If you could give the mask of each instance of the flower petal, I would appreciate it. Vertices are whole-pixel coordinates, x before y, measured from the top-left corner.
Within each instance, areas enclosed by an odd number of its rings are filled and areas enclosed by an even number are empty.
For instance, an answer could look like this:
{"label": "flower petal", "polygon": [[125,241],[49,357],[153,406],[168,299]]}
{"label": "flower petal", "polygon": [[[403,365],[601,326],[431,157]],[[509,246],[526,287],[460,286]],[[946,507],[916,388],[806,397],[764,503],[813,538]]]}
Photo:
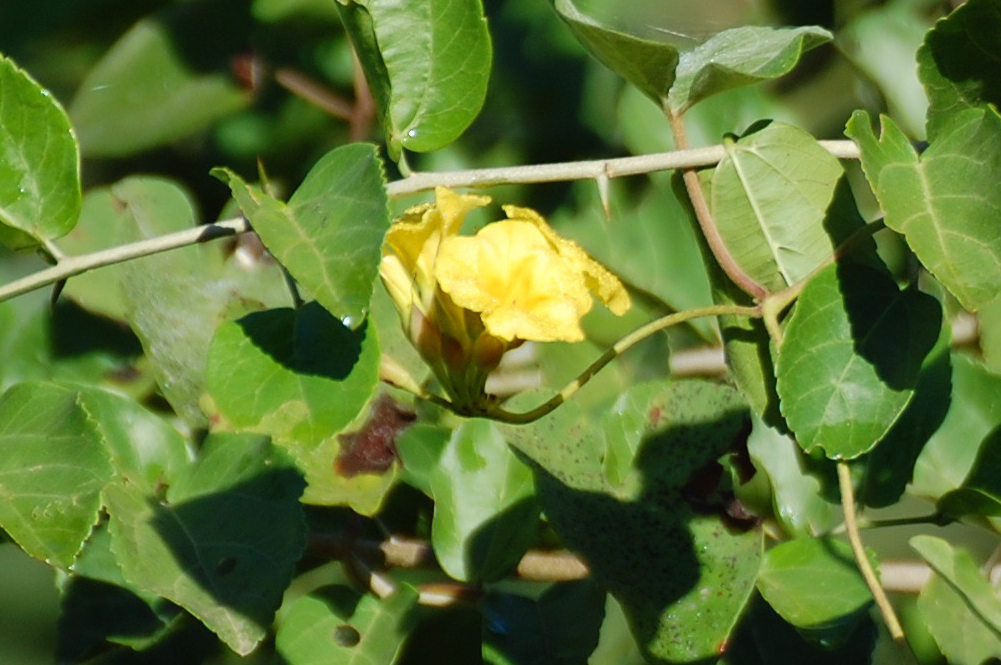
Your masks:
{"label": "flower petal", "polygon": [[507,341],[516,339],[542,341],[578,341],[584,338],[578,321],[590,308],[592,303],[584,277],[572,264],[558,253],[534,224],[518,220],[507,220],[489,224],[473,237],[450,237],[443,242],[439,253],[435,274],[441,288],[461,307],[480,312],[488,332]]}
{"label": "flower petal", "polygon": [[[434,265],[442,238],[458,233],[468,212],[491,203],[490,197],[458,194],[447,188],[439,187],[435,189],[436,200],[434,204],[424,204],[410,208],[391,226],[385,237],[380,271],[397,306],[403,311],[418,301],[425,310],[429,307],[435,288],[433,273]],[[405,277],[410,280],[409,286],[405,282]]]}
{"label": "flower petal", "polygon": [[525,221],[534,224],[560,255],[570,261],[574,267],[584,275],[588,289],[599,297],[610,310],[617,315],[622,315],[630,308],[631,302],[629,295],[619,279],[610,271],[592,258],[574,242],[559,236],[537,212],[531,209],[512,205],[502,206],[509,219]]}

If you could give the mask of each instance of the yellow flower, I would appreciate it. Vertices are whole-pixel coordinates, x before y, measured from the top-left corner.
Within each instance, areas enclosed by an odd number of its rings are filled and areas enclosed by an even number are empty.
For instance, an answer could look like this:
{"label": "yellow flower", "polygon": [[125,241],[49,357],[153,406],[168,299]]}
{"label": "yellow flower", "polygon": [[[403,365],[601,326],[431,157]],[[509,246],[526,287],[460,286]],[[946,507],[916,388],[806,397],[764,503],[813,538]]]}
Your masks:
{"label": "yellow flower", "polygon": [[579,321],[591,309],[593,292],[616,314],[621,315],[631,306],[628,294],[618,279],[576,244],[561,237],[534,210],[513,206],[504,206],[508,219],[489,224],[473,237],[450,236],[441,243],[434,273],[441,287],[457,305],[480,313],[487,331],[503,340],[580,341],[585,338]]}
{"label": "yellow flower", "polygon": [[584,337],[579,321],[592,307],[592,292],[618,315],[630,307],[629,296],[619,280],[574,243],[558,236],[535,210],[505,205],[507,219],[489,224],[472,237],[458,235],[467,213],[490,202],[489,197],[458,194],[439,186],[435,203],[411,208],[388,230],[379,272],[400,313],[404,330],[460,411],[482,414],[491,402],[484,390],[487,375],[496,367],[504,353],[526,341],[581,341]]}

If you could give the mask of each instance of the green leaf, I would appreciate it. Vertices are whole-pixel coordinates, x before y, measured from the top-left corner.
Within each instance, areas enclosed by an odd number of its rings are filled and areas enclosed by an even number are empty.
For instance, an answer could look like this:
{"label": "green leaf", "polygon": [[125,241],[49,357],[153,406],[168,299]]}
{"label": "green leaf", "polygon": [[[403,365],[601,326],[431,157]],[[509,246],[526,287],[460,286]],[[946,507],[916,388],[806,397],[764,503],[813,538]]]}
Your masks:
{"label": "green leaf", "polygon": [[815,26],[804,26],[793,28],[774,28],[759,26],[745,26],[722,31],[690,51],[683,53],[678,64],[676,77],[667,100],[674,113],[680,114],[699,101],[721,91],[780,77],[791,71],[805,52],[831,40],[831,32]]}
{"label": "green leaf", "polygon": [[823,633],[798,629],[782,619],[761,597],[753,600],[751,606],[734,635],[728,643],[728,648],[719,665],[801,665],[805,663],[820,665],[868,664],[874,662],[873,652],[878,636],[877,628],[870,616],[864,615],[857,620],[851,634],[837,636],[844,640],[838,645],[816,638]]}
{"label": "green leaf", "polygon": [[93,157],[115,157],[128,155],[166,144],[208,127],[215,121],[248,105],[252,97],[237,85],[227,71],[228,59],[233,54],[238,26],[247,24],[247,10],[238,8],[241,3],[223,1],[188,4],[174,7],[156,17],[140,20],[109,49],[81,83],[70,107],[70,114],[77,129],[84,154]]}
{"label": "green leaf", "polygon": [[852,459],[870,451],[887,433],[912,398],[923,360],[938,338],[942,311],[936,299],[911,289],[900,292],[889,274],[858,264],[828,266],[811,279],[803,291],[788,322],[776,363],[777,385],[782,412],[803,449],[809,452],[820,447],[831,459]]}
{"label": "green leaf", "polygon": [[977,457],[969,475],[961,487],[944,494],[937,503],[937,511],[941,514],[957,518],[969,515],[982,515],[997,516],[1001,515],[1001,428],[996,428],[980,443]]}
{"label": "green leaf", "polygon": [[387,197],[384,189],[385,177],[374,145],[356,143],[333,149],[317,162],[286,204],[248,185],[238,176],[227,169],[214,169],[213,174],[229,185],[234,197],[269,250],[310,293],[320,304],[351,327],[360,325],[367,312],[378,270],[383,237],[390,223]]}
{"label": "green leaf", "polygon": [[859,617],[872,603],[872,596],[858,569],[850,546],[842,540],[807,538],[799,538],[781,543],[766,552],[757,581],[757,588],[765,599],[786,621],[800,628],[815,629],[828,627],[832,624],[842,624],[850,631]]}
{"label": "green leaf", "polygon": [[368,492],[358,492],[358,505],[367,505],[373,498],[367,494],[375,491],[380,498],[384,492],[387,477],[363,474],[347,480],[335,474],[333,464],[340,445],[334,436],[352,422],[370,400],[378,383],[379,345],[372,323],[351,331],[314,301],[296,310],[276,309],[254,313],[220,327],[209,350],[206,373],[207,388],[222,416],[237,430],[269,434],[276,444],[289,451],[306,475],[308,486],[304,500],[311,503],[340,502],[344,482],[359,490],[364,487]]}
{"label": "green leaf", "polygon": [[791,71],[803,53],[831,39],[831,33],[816,27],[780,28],[744,27],[721,31],[690,51],[681,51],[678,46],[665,40],[645,37],[621,31],[605,25],[581,12],[570,0],[555,0],[554,6],[582,44],[601,62],[638,88],[659,106],[669,106],[672,112],[682,114],[695,103],[721,91],[779,77]]}
{"label": "green leaf", "polygon": [[108,452],[88,415],[80,405],[78,391],[50,383],[24,383],[13,387],[0,398],[0,526],[29,554],[54,566],[69,567],[99,518],[100,491],[114,474]]}
{"label": "green leaf", "polygon": [[149,490],[168,481],[188,461],[185,440],[167,422],[149,412],[130,399],[92,387],[33,382],[19,384],[0,397],[0,498],[0,524],[26,552],[55,566],[69,568],[99,521],[100,490],[116,476],[123,475]]}
{"label": "green leaf", "polygon": [[384,599],[360,594],[350,587],[337,585],[320,588],[293,601],[284,614],[277,631],[276,642],[277,651],[288,665],[390,665],[397,660],[404,640],[413,629],[417,607],[418,593],[413,587],[404,584],[392,595]]}
{"label": "green leaf", "polygon": [[945,419],[928,441],[915,463],[910,492],[920,496],[935,498],[961,486],[975,464],[980,442],[993,430],[1001,424],[1001,378],[987,371],[980,363],[966,355],[952,354],[952,393]]}
{"label": "green leaf", "polygon": [[924,447],[943,423],[949,408],[952,389],[951,381],[952,369],[950,358],[951,330],[944,325],[935,346],[925,359],[913,397],[903,413],[879,444],[865,459],[865,470],[858,492],[859,500],[869,507],[884,507],[894,504],[901,498],[913,476],[916,463]]}
{"label": "green leaf", "polygon": [[168,489],[165,499],[155,499],[128,482],[109,484],[103,495],[111,520],[112,547],[126,580],[138,587],[167,598],[192,613],[237,653],[248,654],[265,636],[305,543],[305,528],[299,496],[304,486],[299,475],[276,455],[265,438],[245,435],[213,435],[206,441],[201,458]]}
{"label": "green leaf", "polygon": [[927,269],[969,310],[975,311],[993,301],[1001,291],[1001,193],[995,185],[994,173],[1001,171],[1001,118],[994,109],[985,108],[968,110],[952,115],[923,154],[919,156],[902,132],[891,119],[881,115],[881,135],[877,140],[866,112],[855,112],[847,125],[846,134],[860,145],[863,169],[885,213],[885,225],[905,236],[908,244]]}
{"label": "green leaf", "polygon": [[638,88],[659,105],[674,83],[680,53],[676,45],[661,41],[655,41],[628,34],[603,25],[580,11],[571,0],[554,0],[554,6],[559,15],[570,27],[577,39],[601,62]]}
{"label": "green leaf", "polygon": [[587,663],[599,640],[599,632],[605,613],[606,592],[590,579],[572,582],[552,584],[537,598],[496,591],[489,592],[480,605],[483,616],[483,662],[495,665],[521,665],[531,663],[551,663],[559,665],[581,665]]}
{"label": "green leaf", "polygon": [[602,438],[574,415],[559,413],[572,402],[537,422],[519,429],[512,440],[536,463],[536,484],[545,513],[567,546],[585,556],[595,576],[623,605],[636,639],[649,659],[685,661],[713,657],[732,629],[751,592],[761,556],[761,532],[728,527],[717,511],[721,510],[719,488],[712,486],[692,495],[685,489],[692,477],[713,481],[717,458],[726,452],[746,425],[743,399],[731,387],[694,380],[638,384],[627,391],[602,425],[611,435],[606,446],[623,455],[635,451],[626,482],[615,488],[604,479],[602,452],[594,447]]}
{"label": "green leaf", "polygon": [[191,454],[185,439],[167,420],[145,409],[136,402],[116,394],[92,388],[81,388],[79,395],[80,407],[92,421],[94,429],[107,449],[116,475],[128,477],[130,481],[151,492],[169,483],[189,463]]}
{"label": "green leaf", "polygon": [[711,208],[722,238],[740,267],[758,282],[770,290],[779,290],[804,278],[830,256],[835,246],[861,224],[857,217],[837,215],[828,221],[828,212],[838,200],[836,193],[844,173],[840,163],[809,134],[793,126],[774,122],[735,141],[729,139],[726,144],[727,155],[716,167],[711,188]]}
{"label": "green leaf", "polygon": [[747,442],[748,452],[756,470],[766,475],[772,491],[772,512],[785,531],[796,536],[817,535],[828,532],[839,524],[843,518],[837,499],[832,496],[831,488],[836,484],[828,464],[806,457],[794,438],[769,426],[756,414],[752,414],[752,430]]}
{"label": "green leaf", "polygon": [[79,150],[66,113],[55,99],[11,60],[0,55],[0,200],[0,242],[13,249],[31,248],[67,233],[76,224],[81,204],[81,188],[79,170]]}
{"label": "green leaf", "polygon": [[932,30],[926,34],[924,42],[917,53],[918,74],[927,91],[930,103],[927,120],[928,137],[933,140],[950,124],[952,116],[964,109],[1001,104],[1001,84],[995,74],[1001,65],[1001,48],[996,37],[1001,29],[1001,10],[995,0],[969,0],[956,8],[950,15],[937,22]]}
{"label": "green leaf", "polygon": [[[116,309],[119,302],[131,327],[140,340],[164,398],[185,421],[195,427],[205,426],[205,420],[199,401],[204,391],[204,376],[207,348],[217,326],[227,318],[288,300],[278,268],[272,265],[243,266],[236,258],[226,258],[218,244],[182,248],[103,269],[111,272],[117,284],[89,283],[74,292],[99,311],[104,304]],[[100,237],[104,247],[190,228],[196,224],[193,202],[185,191],[172,182],[154,177],[132,177],[111,186],[110,197],[99,196],[94,218],[85,220],[92,223],[79,232]],[[91,300],[91,289],[105,286],[121,297],[117,301]],[[100,222],[113,222],[114,226],[95,228]],[[124,210],[126,215],[119,215],[114,210]]]}
{"label": "green leaf", "polygon": [[465,422],[453,432],[430,476],[432,495],[435,501],[431,540],[438,562],[451,577],[465,581],[488,581],[502,578],[513,570],[538,534],[538,505],[535,500],[532,472],[510,449],[497,427],[489,420],[473,419]]}
{"label": "green leaf", "polygon": [[423,0],[403,3],[390,0],[339,0],[338,8],[378,104],[391,155],[395,160],[403,149],[421,152],[436,150],[455,140],[475,119],[483,105],[489,81],[492,58],[490,36],[480,1]]}
{"label": "green leaf", "polygon": [[980,346],[984,364],[995,373],[1001,374],[1001,298],[982,308],[977,317]]}
{"label": "green leaf", "polygon": [[1001,658],[1001,602],[988,580],[981,575],[976,564],[967,552],[952,547],[947,541],[928,535],[911,537],[910,544],[929,564],[936,573],[922,591],[917,604],[932,635],[947,658],[959,665],[977,665],[991,658]]}
{"label": "green leaf", "polygon": [[396,441],[396,448],[403,467],[400,478],[432,498],[431,478],[451,437],[451,431],[443,427],[418,422],[404,431]]}

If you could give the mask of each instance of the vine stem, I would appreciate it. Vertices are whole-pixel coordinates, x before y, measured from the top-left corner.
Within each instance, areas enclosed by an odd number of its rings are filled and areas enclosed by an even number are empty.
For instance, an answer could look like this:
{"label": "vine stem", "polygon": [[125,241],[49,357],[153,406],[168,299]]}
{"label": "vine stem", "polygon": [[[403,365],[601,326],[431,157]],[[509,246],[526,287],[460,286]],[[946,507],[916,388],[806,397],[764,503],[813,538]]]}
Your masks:
{"label": "vine stem", "polygon": [[[396,198],[433,189],[437,186],[456,187],[487,187],[499,185],[591,180],[639,175],[668,170],[697,168],[717,164],[725,155],[725,148],[721,145],[699,148],[686,148],[673,151],[617,158],[455,171],[427,172],[416,172],[408,177],[389,183],[387,190],[390,197]],[[853,141],[845,140],[818,141],[822,147],[839,159],[859,159],[859,149]]]}
{"label": "vine stem", "polygon": [[246,219],[238,218],[208,224],[83,255],[63,257],[56,265],[31,274],[0,287],[0,302],[69,278],[99,267],[120,263],[169,250],[250,231],[250,226]]}
{"label": "vine stem", "polygon": [[911,662],[916,662],[898,618],[866,554],[861,538],[857,520],[856,506],[849,464],[840,460],[837,465],[837,471],[846,531],[858,568],[871,592],[892,638],[908,655]]}
{"label": "vine stem", "polygon": [[[759,302],[769,295],[767,289],[748,274],[734,259],[721,235],[713,217],[694,166],[682,167],[682,177],[695,214],[703,235],[712,253],[720,267],[736,286]],[[682,150],[688,149],[687,138],[682,115],[673,111],[665,105],[665,110],[676,145]]]}
{"label": "vine stem", "polygon": [[[529,165],[523,166],[420,173],[387,184],[387,195],[395,198],[432,189],[436,186],[463,187],[485,187],[504,184],[552,182],[620,177],[674,169],[707,166],[717,163],[725,154],[723,145],[611,159]],[[65,257],[53,243],[46,243],[47,253],[58,261],[56,265],[0,286],[0,302],[98,268],[218,238],[250,231],[251,227],[247,219],[239,218],[212,223],[83,255]],[[847,140],[818,142],[832,154],[841,159],[858,159],[859,151],[855,143]]]}
{"label": "vine stem", "polygon": [[662,330],[693,319],[711,316],[729,315],[744,316],[757,318],[761,316],[760,307],[733,305],[717,305],[678,312],[662,317],[644,325],[620,339],[600,356],[575,379],[550,399],[530,411],[519,413],[508,412],[498,407],[489,411],[486,416],[498,421],[515,424],[529,423],[547,415],[571,397],[608,363],[640,341]]}

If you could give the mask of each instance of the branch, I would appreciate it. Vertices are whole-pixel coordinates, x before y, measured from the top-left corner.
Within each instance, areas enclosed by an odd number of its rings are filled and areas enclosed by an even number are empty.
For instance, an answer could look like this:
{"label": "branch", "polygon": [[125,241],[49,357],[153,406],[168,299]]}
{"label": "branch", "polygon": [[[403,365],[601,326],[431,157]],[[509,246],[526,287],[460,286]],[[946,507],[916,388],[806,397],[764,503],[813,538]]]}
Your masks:
{"label": "branch", "polygon": [[500,408],[491,409],[485,416],[502,422],[516,424],[523,424],[532,422],[547,415],[571,397],[596,374],[614,359],[637,343],[658,332],[678,324],[701,317],[729,315],[761,317],[761,308],[735,305],[716,305],[702,308],[681,311],[662,317],[644,325],[623,337],[591,364],[576,378],[550,399],[527,412],[515,413],[506,411]]}
{"label": "branch", "polygon": [[[481,187],[517,183],[538,183],[628,176],[660,171],[714,165],[724,156],[724,148],[718,146],[611,159],[457,171],[420,173],[387,184],[389,197],[398,197],[432,189],[436,186],[463,187]],[[250,224],[243,218],[217,222],[84,255],[61,258],[56,266],[35,273],[0,287],[0,302],[94,269],[193,244],[250,231]],[[820,141],[822,146],[838,158],[857,159],[860,154],[854,141]],[[51,255],[57,256],[59,252],[49,249]]]}
{"label": "branch", "polygon": [[[738,264],[726,244],[712,215],[695,167],[684,167],[681,172],[687,193],[703,236],[718,265],[735,285],[759,303],[768,295],[768,291]],[[680,149],[687,148],[687,139],[682,115],[671,111],[665,103],[665,109],[675,142]]]}
{"label": "branch", "polygon": [[866,554],[861,538],[856,518],[856,506],[850,468],[847,462],[841,461],[836,464],[845,523],[849,541],[855,557],[857,566],[872,594],[876,604],[880,611],[891,637],[909,657],[908,662],[917,662],[910,648],[899,620]]}
{"label": "branch", "polygon": [[219,238],[231,236],[251,230],[250,226],[246,219],[240,218],[212,223],[87,254],[63,258],[54,266],[34,273],[0,287],[0,302],[86,272],[93,269]]}
{"label": "branch", "polygon": [[[454,171],[416,173],[406,178],[389,183],[387,190],[389,196],[395,198],[432,189],[437,186],[456,187],[487,187],[499,185],[556,182],[622,177],[676,169],[697,168],[715,165],[724,157],[725,151],[722,145],[610,159]],[[846,140],[819,141],[821,146],[839,159],[858,159],[859,151],[855,142]]]}

